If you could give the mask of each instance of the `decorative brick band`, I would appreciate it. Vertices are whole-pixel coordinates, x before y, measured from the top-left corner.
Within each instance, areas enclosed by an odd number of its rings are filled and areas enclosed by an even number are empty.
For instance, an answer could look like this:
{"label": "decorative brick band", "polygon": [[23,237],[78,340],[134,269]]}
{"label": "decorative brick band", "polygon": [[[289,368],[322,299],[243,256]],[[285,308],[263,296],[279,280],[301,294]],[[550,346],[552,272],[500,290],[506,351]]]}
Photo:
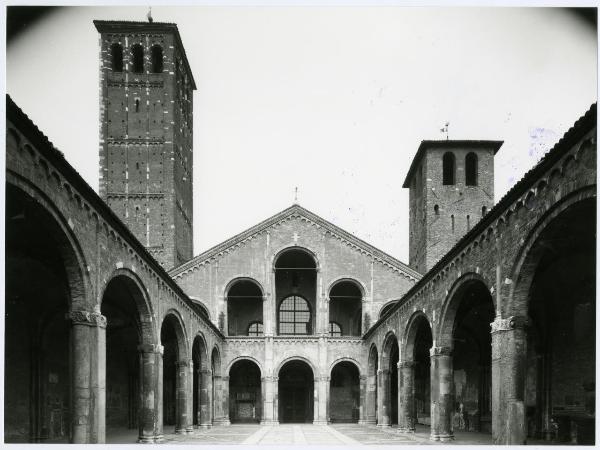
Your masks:
{"label": "decorative brick band", "polygon": [[66,314],[66,318],[71,320],[75,324],[76,324],[106,328],[107,324],[107,318],[101,314],[96,312],[92,312],[84,311],[78,310],[80,311],[72,311]]}
{"label": "decorative brick band", "polygon": [[440,356],[451,356],[452,354],[452,349],[449,347],[432,347],[430,350],[430,355],[431,357]]}
{"label": "decorative brick band", "polygon": [[491,333],[494,333],[502,331],[508,331],[516,329],[521,329],[526,327],[528,323],[527,318],[522,316],[512,316],[504,319],[498,316],[491,324]]}
{"label": "decorative brick band", "polygon": [[142,344],[137,346],[137,348],[140,353],[148,353],[161,354],[161,356],[164,352],[164,348],[162,345],[156,344]]}

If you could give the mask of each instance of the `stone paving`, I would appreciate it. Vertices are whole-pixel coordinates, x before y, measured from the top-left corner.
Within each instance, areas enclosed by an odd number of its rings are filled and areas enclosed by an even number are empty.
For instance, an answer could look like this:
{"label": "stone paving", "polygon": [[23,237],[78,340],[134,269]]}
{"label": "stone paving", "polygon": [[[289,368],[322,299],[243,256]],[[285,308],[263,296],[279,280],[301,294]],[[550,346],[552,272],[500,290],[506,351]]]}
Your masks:
{"label": "stone paving", "polygon": [[[256,424],[236,424],[229,426],[216,426],[206,430],[196,429],[192,434],[184,434],[164,433],[164,444],[225,445],[234,445],[238,444],[282,446],[295,445],[316,445],[331,446],[348,445],[352,446],[373,445],[423,445],[440,444],[429,440],[429,427],[418,425],[415,433],[409,434],[398,433],[395,427],[382,428],[372,425],[342,424],[321,425],[303,424],[287,424],[263,426]],[[454,440],[444,445],[454,445],[477,444],[482,445],[491,444],[491,435],[482,433],[464,433],[456,432]],[[107,444],[124,443],[134,443],[137,439],[137,430],[131,430],[113,431],[107,437]]]}

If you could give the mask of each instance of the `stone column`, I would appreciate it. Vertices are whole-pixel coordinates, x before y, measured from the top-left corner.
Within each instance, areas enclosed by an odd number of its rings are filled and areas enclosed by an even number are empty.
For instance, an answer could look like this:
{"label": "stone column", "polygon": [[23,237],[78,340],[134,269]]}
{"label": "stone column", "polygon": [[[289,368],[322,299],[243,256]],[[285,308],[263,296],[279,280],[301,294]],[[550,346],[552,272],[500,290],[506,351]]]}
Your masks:
{"label": "stone column", "polygon": [[389,409],[390,403],[390,378],[389,369],[378,369],[378,415],[379,419],[377,425],[378,427],[390,427],[390,413]]}
{"label": "stone column", "polygon": [[453,384],[453,371],[451,351],[450,347],[432,347],[430,351],[431,369],[431,440],[445,442],[454,438],[453,434],[452,421],[454,401]]}
{"label": "stone column", "polygon": [[193,422],[193,395],[196,395],[193,391],[193,378],[194,364],[192,359],[189,362],[188,377],[187,375],[186,399],[188,424],[185,431],[189,434],[193,434],[194,430]]}
{"label": "stone column", "polygon": [[223,419],[222,408],[222,403],[221,380],[221,376],[217,375],[213,375],[213,396],[212,400],[213,404],[213,416],[212,420],[214,425],[218,425],[222,424]]}
{"label": "stone column", "polygon": [[212,386],[212,371],[209,369],[200,369],[199,378],[200,389],[198,402],[199,408],[199,414],[198,423],[200,428],[207,429],[212,426],[210,413],[211,409],[210,398],[210,393]]}
{"label": "stone column", "polygon": [[230,425],[229,412],[229,376],[223,376],[221,381],[222,403],[222,425]]}
{"label": "stone column", "polygon": [[366,399],[365,403],[366,411],[366,424],[370,424],[375,425],[377,422],[377,410],[378,406],[377,387],[377,375],[376,373],[367,377],[366,394]]}
{"label": "stone column", "polygon": [[140,363],[140,406],[138,415],[139,419],[139,431],[138,442],[143,443],[153,443],[158,440],[162,440],[162,432],[157,435],[158,425],[158,411],[162,409],[162,403],[157,402],[159,398],[157,394],[158,382],[158,365],[162,363],[163,348],[161,345],[147,344],[143,344],[138,347]]}
{"label": "stone column", "polygon": [[524,401],[526,372],[526,328],[527,320],[523,317],[510,317],[506,319],[497,316],[495,320],[491,325],[492,343],[492,434],[494,443],[507,445],[524,444],[526,440],[526,421]]}
{"label": "stone column", "polygon": [[175,434],[185,434],[190,426],[190,416],[188,413],[188,402],[189,398],[188,391],[188,377],[190,365],[190,361],[186,360],[181,360],[176,363],[177,372],[176,391],[176,419]]}
{"label": "stone column", "polygon": [[278,415],[279,410],[278,409],[279,405],[278,390],[278,377],[273,377],[273,416],[274,424],[279,424]]}
{"label": "stone column", "polygon": [[367,376],[363,375],[360,375],[359,380],[359,387],[360,391],[359,398],[359,419],[358,423],[363,425],[368,423],[367,418],[367,397],[368,399],[367,390]]}
{"label": "stone column", "polygon": [[313,424],[324,425],[328,424],[327,407],[328,399],[329,381],[329,377],[323,375],[319,377],[315,380],[315,399],[314,403],[315,407]]}
{"label": "stone column", "polygon": [[274,387],[274,377],[270,376],[265,376],[267,377],[263,377],[262,382],[261,390],[263,398],[263,414],[261,424],[268,425],[274,424],[275,420],[274,408],[275,402],[274,395],[275,397],[276,387]]}
{"label": "stone column", "polygon": [[398,362],[399,370],[398,377],[400,386],[399,388],[398,423],[398,431],[405,433],[415,433],[415,419],[414,388],[414,379],[415,361],[404,361],[399,363]]}
{"label": "stone column", "polygon": [[71,374],[72,400],[71,422],[73,443],[83,444],[88,443],[105,443],[106,357],[106,318],[97,312],[77,311],[72,311],[67,314],[67,319],[71,320],[71,348],[72,370]]}

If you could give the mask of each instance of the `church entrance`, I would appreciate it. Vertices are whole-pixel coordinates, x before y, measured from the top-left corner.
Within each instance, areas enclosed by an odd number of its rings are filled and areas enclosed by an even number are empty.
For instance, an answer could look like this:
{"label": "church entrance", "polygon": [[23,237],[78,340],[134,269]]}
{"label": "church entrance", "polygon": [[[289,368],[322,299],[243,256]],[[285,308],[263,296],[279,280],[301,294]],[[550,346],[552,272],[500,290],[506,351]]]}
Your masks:
{"label": "church entrance", "polygon": [[313,407],[314,383],[312,371],[308,364],[302,361],[295,360],[287,363],[280,369],[278,385],[279,399],[279,421],[282,423],[312,423],[313,419]]}

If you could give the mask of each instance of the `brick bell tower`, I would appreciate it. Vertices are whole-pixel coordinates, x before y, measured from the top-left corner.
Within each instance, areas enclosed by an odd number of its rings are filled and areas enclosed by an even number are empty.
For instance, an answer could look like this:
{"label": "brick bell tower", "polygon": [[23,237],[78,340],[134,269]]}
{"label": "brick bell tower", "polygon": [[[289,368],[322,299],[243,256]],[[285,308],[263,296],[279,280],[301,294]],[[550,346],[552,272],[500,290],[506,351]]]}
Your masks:
{"label": "brick bell tower", "polygon": [[194,81],[177,26],[169,23],[112,21],[93,21],[100,36],[100,195],[166,270],[193,258],[193,205],[192,201],[193,125],[192,121]]}
{"label": "brick bell tower", "polygon": [[471,140],[427,140],[421,142],[402,187],[409,188],[409,265],[419,272],[424,274],[429,270],[490,210],[494,203],[494,156],[502,145],[503,141]]}

